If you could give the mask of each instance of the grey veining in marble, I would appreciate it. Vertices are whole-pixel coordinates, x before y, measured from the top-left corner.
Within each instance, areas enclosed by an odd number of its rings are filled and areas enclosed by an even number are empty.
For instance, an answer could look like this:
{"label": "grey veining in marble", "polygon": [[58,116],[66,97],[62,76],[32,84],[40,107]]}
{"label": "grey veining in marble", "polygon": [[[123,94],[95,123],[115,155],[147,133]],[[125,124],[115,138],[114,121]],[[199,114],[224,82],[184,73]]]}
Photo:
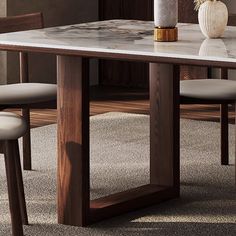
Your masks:
{"label": "grey veining in marble", "polygon": [[154,23],[141,21],[127,20],[112,20],[110,21],[105,21],[66,26],[49,28],[45,29],[5,34],[0,35],[0,45],[15,45],[27,47],[31,47],[51,49],[61,49],[78,51],[78,55],[82,52],[103,52],[117,54],[148,56],[184,59],[207,60],[222,62],[236,62],[236,27],[227,27],[224,38],[220,39],[206,41],[200,30],[199,25],[185,24],[179,24],[179,41],[175,42],[153,42],[153,33]]}

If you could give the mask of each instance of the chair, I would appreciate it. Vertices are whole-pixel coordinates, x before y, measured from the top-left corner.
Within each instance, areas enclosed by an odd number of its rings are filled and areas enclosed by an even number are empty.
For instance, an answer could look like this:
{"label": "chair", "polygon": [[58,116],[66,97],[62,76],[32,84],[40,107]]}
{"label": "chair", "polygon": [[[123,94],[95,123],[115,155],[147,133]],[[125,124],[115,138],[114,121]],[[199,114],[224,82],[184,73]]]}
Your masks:
{"label": "chair", "polygon": [[[220,104],[221,128],[221,165],[228,165],[229,163],[228,125],[228,104],[235,104],[236,96],[236,81],[228,81],[228,70],[224,68],[221,68],[221,79],[211,79],[211,68],[207,68],[208,70],[208,79],[204,79],[200,78],[196,80],[185,80],[180,82],[180,88],[181,104]],[[232,26],[236,26],[236,15],[232,13],[229,17],[228,25]],[[186,66],[182,66],[182,70],[185,71],[185,77],[192,77],[191,72],[191,67]]]}
{"label": "chair", "polygon": [[[33,83],[29,83],[28,66],[28,54],[24,52],[19,52],[20,66],[20,79],[21,83],[14,84],[10,85],[0,85],[0,110],[8,108],[22,108],[22,114],[28,124],[26,133],[23,138],[23,166],[24,170],[32,170],[31,157],[31,149],[30,126],[30,109],[37,108],[35,109],[52,108],[56,108],[56,102],[57,86],[52,84]],[[0,33],[14,32],[19,31],[29,30],[43,28],[43,18],[42,13],[34,13],[32,14],[23,15],[17,16],[0,18]]]}
{"label": "chair", "polygon": [[224,79],[204,79],[184,80],[180,82],[180,88],[181,104],[220,104],[221,110],[220,108],[221,115],[220,113],[221,119],[221,165],[229,165],[229,158],[228,135],[228,104],[234,104],[236,99],[236,81],[227,80],[227,70],[222,69],[222,74]]}
{"label": "chair", "polygon": [[6,172],[8,191],[10,212],[11,214],[12,230],[13,236],[23,236],[23,231],[22,224],[28,225],[28,221],[24,191],[22,174],[20,160],[19,150],[18,143],[18,139],[24,135],[27,130],[27,124],[23,118],[15,114],[7,112],[0,112],[0,143],[2,144],[5,160]]}

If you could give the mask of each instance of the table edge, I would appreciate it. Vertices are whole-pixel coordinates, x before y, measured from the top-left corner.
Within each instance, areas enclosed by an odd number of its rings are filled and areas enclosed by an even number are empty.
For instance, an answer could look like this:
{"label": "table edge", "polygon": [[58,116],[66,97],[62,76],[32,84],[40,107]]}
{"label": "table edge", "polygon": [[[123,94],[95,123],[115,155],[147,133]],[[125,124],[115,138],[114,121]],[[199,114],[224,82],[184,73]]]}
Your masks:
{"label": "table edge", "polygon": [[98,59],[120,60],[123,61],[133,61],[151,63],[162,63],[169,64],[184,65],[207,66],[214,67],[227,68],[236,69],[236,62],[224,61],[219,61],[211,59],[207,60],[194,58],[187,58],[171,57],[147,55],[130,54],[109,52],[101,52],[91,51],[79,50],[67,49],[51,48],[47,48],[31,46],[10,45],[2,44],[0,42],[0,51],[11,51],[33,53],[40,53],[60,55],[86,57]]}

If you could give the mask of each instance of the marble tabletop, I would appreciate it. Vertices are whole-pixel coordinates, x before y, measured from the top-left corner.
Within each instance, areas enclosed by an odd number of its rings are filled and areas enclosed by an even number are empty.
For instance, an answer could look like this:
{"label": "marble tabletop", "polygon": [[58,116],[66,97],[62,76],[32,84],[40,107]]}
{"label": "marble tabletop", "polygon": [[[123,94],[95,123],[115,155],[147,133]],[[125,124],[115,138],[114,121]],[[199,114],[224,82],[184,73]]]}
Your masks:
{"label": "marble tabletop", "polygon": [[40,49],[51,50],[51,53],[60,54],[61,50],[65,51],[68,50],[78,52],[78,55],[82,54],[99,53],[105,53],[120,54],[130,56],[141,56],[188,59],[218,62],[227,62],[236,63],[236,27],[228,27],[222,39],[206,39],[202,34],[198,25],[190,24],[179,24],[179,41],[175,42],[153,42],[153,22],[130,20],[111,20],[109,21],[104,21],[80,24],[49,28],[20,32],[4,34],[0,34],[0,49],[8,50],[14,48],[18,50],[22,48],[34,51],[33,49]]}

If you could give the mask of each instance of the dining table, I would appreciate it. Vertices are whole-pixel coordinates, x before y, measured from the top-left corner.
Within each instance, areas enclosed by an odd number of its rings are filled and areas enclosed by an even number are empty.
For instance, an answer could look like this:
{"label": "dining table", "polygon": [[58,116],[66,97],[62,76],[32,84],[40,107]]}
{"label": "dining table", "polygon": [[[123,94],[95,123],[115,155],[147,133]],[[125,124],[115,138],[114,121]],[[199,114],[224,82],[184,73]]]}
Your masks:
{"label": "dining table", "polygon": [[[180,66],[185,65],[231,68],[236,68],[236,27],[227,27],[223,38],[217,39],[206,39],[202,34],[198,24],[178,24],[179,35],[177,42],[154,42],[153,37],[154,23],[149,21],[127,20],[109,20],[104,21],[85,23],[10,33],[0,35],[0,50],[21,52],[53,54],[57,59],[57,82],[58,86],[57,103],[57,119],[58,127],[57,134],[58,142],[57,151],[58,155],[57,168],[57,201],[58,223],[76,226],[86,226],[101,220],[166,201],[172,199],[181,197],[180,188]],[[90,143],[89,120],[89,87],[90,59],[102,59],[141,62],[149,63],[150,73],[149,77],[150,85],[150,154],[150,179],[149,184],[130,189],[96,199],[90,200]]]}

